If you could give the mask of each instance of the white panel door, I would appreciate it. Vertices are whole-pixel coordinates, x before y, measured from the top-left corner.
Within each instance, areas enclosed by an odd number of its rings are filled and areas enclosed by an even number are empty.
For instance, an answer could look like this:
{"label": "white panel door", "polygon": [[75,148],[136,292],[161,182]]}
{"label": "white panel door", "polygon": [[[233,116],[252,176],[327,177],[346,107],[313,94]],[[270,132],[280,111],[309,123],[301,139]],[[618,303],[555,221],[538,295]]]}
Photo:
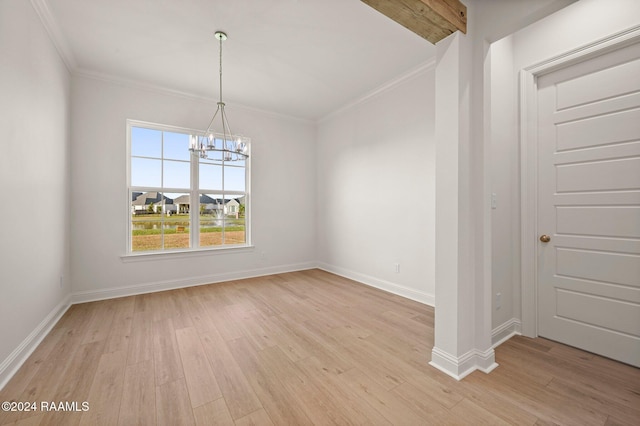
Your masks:
{"label": "white panel door", "polygon": [[[640,42],[540,77],[538,81],[538,229],[540,236],[538,256],[538,335],[640,367]],[[545,243],[543,234],[551,239]]]}

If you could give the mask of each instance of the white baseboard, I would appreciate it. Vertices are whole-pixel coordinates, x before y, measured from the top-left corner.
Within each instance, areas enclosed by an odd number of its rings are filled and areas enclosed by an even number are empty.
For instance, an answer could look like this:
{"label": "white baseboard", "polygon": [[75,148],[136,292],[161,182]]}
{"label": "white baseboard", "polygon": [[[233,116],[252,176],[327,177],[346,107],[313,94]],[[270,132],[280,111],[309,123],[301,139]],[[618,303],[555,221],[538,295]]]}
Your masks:
{"label": "white baseboard", "polygon": [[397,284],[343,268],[321,262],[316,266],[320,269],[361,283],[387,292],[413,300],[431,306],[435,306],[435,295],[402,286]]}
{"label": "white baseboard", "polygon": [[495,361],[495,355],[493,347],[484,352],[474,349],[459,357],[454,356],[436,347],[432,348],[432,358],[429,364],[435,368],[459,381],[476,370],[479,370],[488,374],[499,365]]}
{"label": "white baseboard", "polygon": [[194,277],[183,279],[161,281],[107,289],[101,290],[94,290],[74,292],[72,296],[72,303],[74,304],[129,296],[196,286],[250,278],[269,275],[291,272],[317,268],[316,262],[306,262],[303,263],[270,267],[241,271]]}
{"label": "white baseboard", "polygon": [[521,335],[521,320],[513,318],[508,321],[497,327],[492,330],[492,347],[494,349],[512,337],[516,335]]}
{"label": "white baseboard", "polygon": [[7,383],[24,363],[55,325],[68,309],[71,305],[71,298],[68,294],[36,327],[5,360],[0,363],[0,390],[2,390]]}

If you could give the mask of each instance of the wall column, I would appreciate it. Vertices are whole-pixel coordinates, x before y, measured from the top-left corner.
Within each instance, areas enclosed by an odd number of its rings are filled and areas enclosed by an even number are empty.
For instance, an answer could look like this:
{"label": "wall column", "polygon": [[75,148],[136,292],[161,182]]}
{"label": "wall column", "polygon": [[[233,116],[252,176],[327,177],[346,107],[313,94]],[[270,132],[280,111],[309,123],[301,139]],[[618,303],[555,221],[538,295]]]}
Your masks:
{"label": "wall column", "polygon": [[475,135],[472,142],[470,135],[471,73],[472,58],[471,37],[456,33],[437,43],[435,136],[436,140],[436,233],[435,334],[431,365],[459,380],[477,369],[488,372],[497,366],[490,340],[490,321],[487,322],[486,284],[482,266],[483,252],[477,253],[476,238],[482,238],[485,229],[478,227],[477,214],[482,214],[482,197],[477,196],[477,191],[484,192],[482,169],[474,170],[472,155],[478,153],[478,147],[473,147],[472,143],[482,144],[482,135]]}

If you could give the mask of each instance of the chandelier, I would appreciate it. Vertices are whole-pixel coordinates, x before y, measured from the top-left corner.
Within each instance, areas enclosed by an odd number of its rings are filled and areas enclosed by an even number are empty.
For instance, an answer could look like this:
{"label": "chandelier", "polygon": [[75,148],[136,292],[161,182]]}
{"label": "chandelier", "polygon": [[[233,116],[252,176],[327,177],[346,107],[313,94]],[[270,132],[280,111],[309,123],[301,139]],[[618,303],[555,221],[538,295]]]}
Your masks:
{"label": "chandelier", "polygon": [[[223,102],[222,79],[222,42],[228,38],[224,32],[218,31],[215,34],[215,38],[219,40],[219,58],[220,62],[219,71],[219,100],[217,103],[217,108],[206,129],[202,134],[191,136],[189,150],[194,153],[196,153],[202,158],[217,161],[238,161],[248,159],[248,139],[239,135],[234,135],[231,131],[225,111],[225,103]],[[219,117],[219,123],[221,132],[216,133],[213,128],[216,117]]]}

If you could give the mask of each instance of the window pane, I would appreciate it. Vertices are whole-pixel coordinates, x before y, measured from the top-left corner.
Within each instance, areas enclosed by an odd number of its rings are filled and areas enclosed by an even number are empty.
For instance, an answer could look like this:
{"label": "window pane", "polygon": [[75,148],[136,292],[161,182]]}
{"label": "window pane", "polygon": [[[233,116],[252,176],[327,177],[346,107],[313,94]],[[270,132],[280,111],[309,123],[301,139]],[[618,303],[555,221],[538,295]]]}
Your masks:
{"label": "window pane", "polygon": [[190,188],[190,164],[187,162],[166,160],[163,162],[164,168],[164,173],[163,177],[164,183],[163,187],[168,188]]}
{"label": "window pane", "polygon": [[224,170],[224,189],[234,191],[245,191],[245,168],[241,167],[233,167],[225,165]]}
{"label": "window pane", "polygon": [[[211,158],[203,159],[189,152],[191,132],[169,132],[138,127],[130,127],[131,179],[129,183],[131,218],[131,250],[135,252],[191,248],[193,233],[191,219],[198,215],[200,224],[197,233],[198,240],[196,246],[203,247],[246,244],[245,194],[246,186],[246,161],[225,161],[221,152],[206,152]],[[192,186],[192,170],[194,165],[198,165],[197,174],[198,188]],[[189,198],[191,190],[200,190],[199,199]],[[222,140],[218,138],[215,145],[222,149]],[[174,193],[164,193],[167,188],[176,188]],[[225,195],[226,191],[233,191],[235,195]],[[232,154],[228,157],[232,159],[238,154]],[[143,193],[142,188],[150,190]]]}
{"label": "window pane", "polygon": [[160,214],[156,213],[157,206],[151,201],[160,198],[152,198],[146,194],[132,193],[131,218],[131,234],[132,251],[141,251],[158,250],[162,249],[162,224]]}
{"label": "window pane", "polygon": [[199,183],[200,189],[218,190],[222,189],[222,166],[220,165],[201,163],[199,166]]}
{"label": "window pane", "polygon": [[138,158],[131,158],[131,186],[140,186],[161,187],[161,172],[162,160],[154,160]]}
{"label": "window pane", "polygon": [[163,133],[164,149],[163,154],[165,159],[172,159],[189,161],[191,153],[189,150],[189,135],[185,134],[168,132]]}
{"label": "window pane", "polygon": [[161,156],[162,132],[158,130],[154,130],[136,127],[131,127],[131,156],[138,156],[160,158]]}
{"label": "window pane", "polygon": [[[164,249],[186,248],[190,248],[190,220],[188,212],[190,204],[189,195],[182,193],[165,193],[165,201],[163,222],[164,244]],[[187,213],[183,213],[186,209]]]}
{"label": "window pane", "polygon": [[132,251],[145,251],[162,250],[162,243],[161,224],[159,221],[153,222],[151,221],[146,223],[148,228],[136,230],[132,231]]}
{"label": "window pane", "polygon": [[200,232],[199,241],[201,247],[214,246],[223,244],[224,209],[223,198],[221,194],[200,194]]}
{"label": "window pane", "polygon": [[246,242],[245,221],[244,217],[239,217],[236,220],[233,215],[228,215],[224,225],[224,244],[243,244]]}

